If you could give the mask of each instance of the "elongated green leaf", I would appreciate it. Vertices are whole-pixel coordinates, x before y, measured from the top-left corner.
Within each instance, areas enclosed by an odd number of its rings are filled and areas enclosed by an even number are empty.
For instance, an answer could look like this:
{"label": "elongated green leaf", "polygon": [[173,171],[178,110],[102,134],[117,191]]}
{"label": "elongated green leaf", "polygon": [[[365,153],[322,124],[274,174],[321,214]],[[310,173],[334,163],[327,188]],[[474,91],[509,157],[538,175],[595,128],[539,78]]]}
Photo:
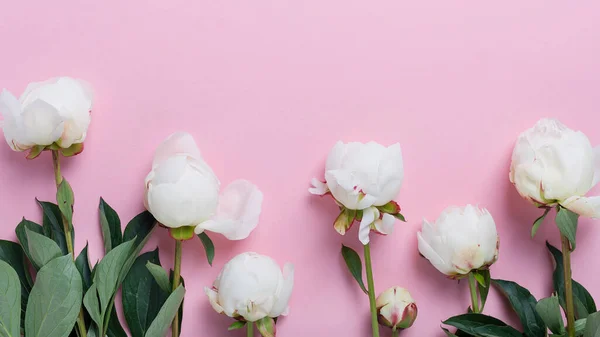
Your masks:
{"label": "elongated green leaf", "polygon": [[55,258],[42,267],[37,275],[36,282],[31,292],[27,308],[25,322],[25,336],[30,337],[67,337],[75,324],[82,302],[82,288],[81,277],[74,264],[71,255],[66,255]]}
{"label": "elongated green leaf", "polygon": [[100,221],[104,243],[105,253],[108,253],[112,248],[117,246],[123,242],[123,238],[120,219],[117,213],[105,202],[103,198],[100,198],[99,211]]}
{"label": "elongated green leaf", "polygon": [[561,314],[559,301],[557,296],[553,296],[551,297],[545,298],[539,301],[536,306],[536,309],[539,315],[545,323],[548,328],[555,334],[561,334],[565,332],[564,326],[564,322]]}
{"label": "elongated green leaf", "polygon": [[[183,300],[180,306],[179,311],[178,319],[180,328],[182,326],[183,316],[183,309],[185,300]],[[174,273],[172,269],[170,271],[170,278],[169,280],[172,288]],[[180,285],[184,287],[185,289],[185,281],[183,276],[180,276]],[[180,336],[181,334],[181,328],[180,330]]]}
{"label": "elongated green leaf", "polygon": [[362,262],[360,257],[352,248],[342,245],[342,249],[341,252],[345,262],[350,272],[355,279],[358,283],[363,292],[368,293],[363,281],[362,276]]}
{"label": "elongated green leaf", "polygon": [[[16,235],[20,243],[23,250],[29,261],[32,261],[31,252],[30,254],[26,230],[29,230],[39,234],[44,234],[43,227],[31,221],[27,220],[24,217],[21,222],[17,226],[15,230]],[[36,270],[39,269],[34,265],[36,268]]]}
{"label": "elongated green leaf", "polygon": [[482,280],[481,281],[477,281],[481,284],[477,287],[480,296],[481,302],[481,309],[485,306],[491,285],[491,281],[489,268],[485,270],[481,270],[476,273],[476,275],[479,275]]}
{"label": "elongated green leaf", "polygon": [[576,235],[578,219],[579,215],[563,207],[559,207],[556,216],[555,220],[558,227],[562,235],[566,236],[571,244],[572,250],[575,250],[576,244]]}
{"label": "elongated green leaf", "polygon": [[150,325],[155,318],[170,293],[170,286],[167,292],[161,290],[159,286],[146,266],[150,262],[160,266],[158,248],[156,250],[142,254],[135,261],[123,283],[123,305],[125,317],[132,337],[144,337]]}
{"label": "elongated green leaf", "polygon": [[447,337],[458,337],[457,335],[451,332],[447,329],[442,327],[442,329],[445,333]]}
{"label": "elongated green leaf", "polygon": [[164,337],[172,321],[177,313],[182,302],[185,294],[185,290],[183,286],[179,286],[168,298],[163,305],[158,314],[151,324],[146,333],[144,337]]}
{"label": "elongated green leaf", "polygon": [[127,335],[122,326],[119,319],[115,308],[113,303],[113,308],[112,308],[108,325],[107,336],[110,337],[127,337]]}
{"label": "elongated green leaf", "polygon": [[154,279],[163,291],[169,293],[171,292],[171,283],[169,279],[169,275],[167,273],[162,267],[151,262],[148,262],[146,265],[147,268],[152,275]]}
{"label": "elongated green leaf", "polygon": [[[120,276],[126,267],[126,262],[130,257],[135,247],[135,240],[130,240],[112,249],[99,263],[96,269],[93,282],[97,287],[98,296],[100,301],[101,313],[106,313],[110,303],[118,289],[120,284]],[[124,272],[127,273],[128,269]]]}
{"label": "elongated green leaf", "polygon": [[230,331],[240,329],[245,327],[246,326],[246,322],[239,321],[235,321],[228,327],[228,331]]}
{"label": "elongated green leaf", "polygon": [[476,337],[522,337],[523,334],[517,330],[507,325],[503,322],[490,316],[470,313],[452,317],[442,323],[444,324],[453,326],[470,334]]}
{"label": "elongated green leaf", "polygon": [[[574,280],[573,281],[573,288],[575,311],[575,318],[578,319],[585,318],[590,314],[597,311],[596,305],[592,296],[581,284]],[[565,306],[565,287],[563,274],[564,270],[563,263],[563,257],[562,252],[553,246],[546,242],[547,247],[554,259],[556,268],[553,273],[553,282],[555,291],[558,293],[560,305],[564,308]]]}
{"label": "elongated green leaf", "polygon": [[587,317],[587,319],[585,329],[583,337],[600,337],[600,312],[596,312],[591,314]]}
{"label": "elongated green leaf", "polygon": [[[53,203],[40,201],[36,199],[38,203],[41,207],[43,212],[43,223],[44,234],[48,237],[52,238],[58,245],[61,249],[64,255],[68,254],[68,247],[66,241],[62,219],[62,214],[58,206]],[[74,239],[74,230],[71,225],[71,234],[72,242]]]}
{"label": "elongated green leaf", "polygon": [[205,251],[209,265],[213,266],[212,265],[213,260],[215,255],[215,248],[213,243],[209,236],[204,232],[198,235],[198,236],[202,243],[205,250]]}
{"label": "elongated green leaf", "polygon": [[[25,311],[30,290],[33,284],[28,268],[24,253],[20,245],[11,241],[0,240],[0,260],[6,262],[13,268],[19,277],[21,288],[21,310]],[[24,315],[21,316],[24,320]]]}
{"label": "elongated green leaf", "polygon": [[491,281],[500,287],[509,300],[513,309],[517,314],[523,326],[525,336],[532,337],[546,337],[546,327],[543,321],[536,311],[536,307],[537,301],[528,290],[522,287],[515,282],[495,279]]}
{"label": "elongated green leaf", "polygon": [[136,245],[140,244],[149,237],[156,225],[156,220],[148,211],[144,211],[133,218],[127,225],[124,231],[123,236],[123,241],[129,241],[136,237]]}
{"label": "elongated green leaf", "polygon": [[32,262],[38,269],[46,265],[50,261],[55,258],[62,255],[62,251],[55,242],[51,239],[41,234],[39,234],[28,229],[25,229],[27,237],[28,243],[28,248],[31,255]]}
{"label": "elongated green leaf", "polygon": [[73,214],[74,196],[73,191],[70,185],[67,180],[63,178],[62,182],[60,184],[57,189],[56,199],[57,199],[58,206],[62,214],[68,222],[70,227],[72,223]]}
{"label": "elongated green leaf", "polygon": [[3,261],[0,261],[0,336],[7,337],[20,337],[21,309],[21,287],[19,277],[16,271],[7,263]]}
{"label": "elongated green leaf", "polygon": [[532,227],[531,236],[533,238],[537,232],[537,231],[542,223],[543,223],[544,218],[545,218],[552,208],[546,208],[543,214],[535,220]]}
{"label": "elongated green leaf", "polygon": [[92,275],[90,266],[89,262],[88,251],[88,245],[86,242],[86,245],[75,260],[75,264],[82,277],[82,282],[84,291],[84,295],[90,287],[92,283]]}
{"label": "elongated green leaf", "polygon": [[83,303],[92,320],[96,323],[96,327],[101,327],[103,323],[103,317],[101,305],[98,296],[97,287],[94,282],[90,287],[83,298]]}

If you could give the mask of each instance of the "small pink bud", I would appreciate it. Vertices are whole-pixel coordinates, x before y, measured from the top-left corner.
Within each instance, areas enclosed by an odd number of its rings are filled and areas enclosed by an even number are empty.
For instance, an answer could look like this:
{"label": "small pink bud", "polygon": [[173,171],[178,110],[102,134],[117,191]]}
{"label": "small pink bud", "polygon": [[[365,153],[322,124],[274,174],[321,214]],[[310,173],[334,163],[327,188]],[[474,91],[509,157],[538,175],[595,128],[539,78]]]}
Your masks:
{"label": "small pink bud", "polygon": [[376,301],[379,323],[393,329],[405,329],[412,326],[417,317],[418,310],[416,304],[407,290],[400,287],[393,287],[388,289],[379,295]]}

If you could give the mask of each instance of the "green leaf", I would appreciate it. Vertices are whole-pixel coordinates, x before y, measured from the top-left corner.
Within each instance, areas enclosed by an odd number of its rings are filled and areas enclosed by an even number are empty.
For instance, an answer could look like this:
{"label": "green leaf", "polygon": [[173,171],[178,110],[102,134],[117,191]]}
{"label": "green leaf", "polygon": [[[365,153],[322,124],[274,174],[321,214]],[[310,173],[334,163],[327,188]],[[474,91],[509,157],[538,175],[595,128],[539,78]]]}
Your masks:
{"label": "green leaf", "polygon": [[[69,254],[68,249],[66,241],[62,219],[62,215],[60,210],[58,206],[53,203],[40,201],[36,199],[36,200],[41,207],[43,212],[43,221],[42,223],[45,235],[51,238],[58,244],[62,251],[64,255]],[[74,241],[74,230],[71,225],[71,237]]]}
{"label": "green leaf", "polygon": [[44,266],[50,261],[55,258],[62,255],[61,249],[59,247],[53,240],[41,234],[39,234],[26,228],[25,228],[28,244],[28,248],[31,255],[32,262],[34,266],[38,269]]}
{"label": "green leaf", "polygon": [[91,318],[96,324],[97,327],[101,327],[103,324],[103,315],[101,306],[99,301],[96,283],[92,283],[90,287],[83,298],[83,304]]}
{"label": "green leaf", "polygon": [[457,328],[476,337],[521,337],[524,335],[517,330],[507,325],[503,322],[497,319],[487,315],[470,313],[472,314],[465,314],[452,317],[442,323]]}
{"label": "green leaf", "polygon": [[352,248],[342,245],[342,249],[341,252],[343,257],[350,272],[355,279],[358,283],[363,292],[368,293],[363,281],[362,276],[362,262],[360,257]]}
{"label": "green leaf", "polygon": [[557,334],[561,334],[565,332],[564,322],[561,314],[559,301],[557,296],[553,296],[551,297],[545,298],[539,301],[536,306],[536,310],[546,325],[553,333]]}
{"label": "green leaf", "polygon": [[[597,311],[597,309],[593,298],[589,292],[579,283],[573,280],[573,293],[575,309],[575,318],[578,319],[585,318],[590,314]],[[556,267],[553,273],[553,283],[555,291],[558,293],[560,303],[563,308],[565,307],[565,289],[563,273],[564,272],[563,261],[563,256],[561,251],[546,242],[547,247],[554,259]]]}
{"label": "green leaf", "polygon": [[587,321],[587,318],[583,318],[585,319],[580,319],[575,321],[575,335],[578,336],[582,336],[584,332]]}
{"label": "green leaf", "polygon": [[480,275],[482,279],[482,282],[477,281],[481,284],[477,287],[481,301],[481,309],[484,308],[489,293],[491,282],[490,272],[488,268],[484,270],[479,270],[476,274],[476,275]]}
{"label": "green leaf", "polygon": [[160,266],[159,253],[157,248],[156,250],[142,254],[135,261],[124,281],[122,290],[123,296],[122,302],[126,321],[131,333],[132,337],[143,337],[170,293],[170,282],[167,280],[169,284],[167,292],[161,290],[159,286],[146,266],[150,262]]}
{"label": "green leaf", "polygon": [[[23,250],[29,261],[32,261],[31,252],[30,254],[26,230],[29,230],[39,234],[44,234],[43,227],[31,221],[27,220],[24,217],[21,222],[17,226],[15,230],[16,235],[20,243]],[[36,268],[36,270],[39,269],[34,265]]]}
{"label": "green leaf", "polygon": [[7,263],[0,260],[0,336],[7,337],[20,337],[21,309],[21,289],[19,276],[15,270]]}
{"label": "green leaf", "polygon": [[275,337],[275,323],[273,318],[268,316],[260,320],[256,321],[256,325],[259,331],[263,337]]}
{"label": "green leaf", "polygon": [[239,321],[235,321],[228,327],[228,331],[230,331],[240,329],[245,327],[246,326],[246,322]]}
{"label": "green leaf", "polygon": [[[180,306],[179,311],[178,319],[180,328],[182,326],[183,314],[183,309],[185,300],[183,300]],[[174,272],[171,268],[170,273],[170,284],[173,285],[173,282]],[[185,281],[183,277],[184,276],[180,276],[180,285],[184,287],[185,289]],[[181,336],[181,328],[179,332]]]}
{"label": "green leaf", "polygon": [[404,216],[400,213],[396,213],[398,214],[393,214],[394,217],[403,222],[406,222],[406,220]]}
{"label": "green leaf", "polygon": [[81,307],[82,297],[82,288],[81,277],[74,264],[71,255],[66,255],[54,259],[40,269],[30,295],[25,318],[25,336],[30,337],[67,337],[74,326]]}
{"label": "green leaf", "polygon": [[484,277],[483,275],[478,273],[479,272],[474,272],[473,275],[475,279],[479,284],[480,286],[484,287],[486,286]]}
{"label": "green leaf", "polygon": [[154,279],[162,290],[167,293],[171,293],[171,283],[169,279],[169,276],[165,270],[159,265],[155,264],[151,262],[147,262],[146,267],[152,275]]}
{"label": "green leaf", "polygon": [[528,290],[514,282],[503,280],[498,280],[496,279],[491,281],[500,287],[509,300],[513,309],[517,314],[523,326],[525,336],[532,337],[546,337],[546,327],[543,321],[536,311],[536,307],[537,301]]}
{"label": "green leaf", "polygon": [[118,214],[105,202],[103,198],[100,198],[99,210],[100,222],[104,241],[104,245],[105,253],[108,253],[112,248],[117,246],[123,242],[123,237],[121,227],[121,223]]}
{"label": "green leaf", "polygon": [[106,313],[110,303],[118,289],[120,284],[119,280],[123,272],[127,273],[129,268],[125,271],[126,265],[125,267],[126,262],[130,257],[134,248],[135,240],[131,240],[121,244],[113,249],[101,260],[96,268],[93,283],[97,285],[97,290],[100,303],[102,309],[101,313]]}
{"label": "green leaf", "polygon": [[555,220],[561,234],[568,238],[568,239],[571,244],[572,250],[575,250],[576,244],[576,238],[577,224],[579,215],[565,208],[559,206],[558,209]]}
{"label": "green leaf", "polygon": [[[19,244],[11,241],[0,240],[0,260],[6,262],[13,268],[19,277],[21,286],[21,310],[25,311],[30,290],[33,284],[23,250]],[[22,318],[24,319],[24,314]]]}
{"label": "green leaf", "polygon": [[211,267],[215,254],[215,248],[213,243],[209,236],[204,232],[198,235],[198,236],[202,243],[204,247],[208,262]]}
{"label": "green leaf", "polygon": [[155,218],[147,211],[144,211],[132,219],[127,225],[124,231],[123,236],[123,241],[128,241],[136,237],[136,245],[138,245],[146,240],[153,230],[155,228],[156,222]]}
{"label": "green leaf", "polygon": [[533,238],[535,235],[540,226],[543,222],[544,218],[545,218],[552,208],[546,208],[543,214],[534,221],[531,232],[531,237]]}
{"label": "green leaf", "polygon": [[177,313],[185,295],[185,291],[184,287],[180,285],[168,298],[163,305],[158,314],[151,324],[146,333],[144,337],[164,337],[170,325]]}
{"label": "green leaf", "polygon": [[447,329],[442,327],[442,329],[445,333],[447,337],[458,337],[457,335],[451,332]]}
{"label": "green leaf", "polygon": [[82,278],[82,283],[85,294],[92,284],[92,274],[89,262],[88,253],[88,245],[86,242],[86,245],[75,260],[75,264]]}
{"label": "green leaf", "polygon": [[70,185],[67,180],[63,178],[62,182],[60,184],[57,189],[56,199],[57,199],[58,206],[62,214],[68,222],[69,228],[72,224],[73,213],[74,197],[73,191]]}
{"label": "green leaf", "polygon": [[583,337],[600,337],[600,312],[596,312],[591,314],[587,317],[587,319],[585,329]]}

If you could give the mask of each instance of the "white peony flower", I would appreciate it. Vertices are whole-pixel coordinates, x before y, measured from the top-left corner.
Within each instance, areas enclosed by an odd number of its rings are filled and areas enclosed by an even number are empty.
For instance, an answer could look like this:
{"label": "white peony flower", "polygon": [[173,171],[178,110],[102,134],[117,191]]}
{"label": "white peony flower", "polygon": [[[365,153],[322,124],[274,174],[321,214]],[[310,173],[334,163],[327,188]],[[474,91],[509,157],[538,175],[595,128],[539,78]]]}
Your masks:
{"label": "white peony flower", "polygon": [[194,225],[196,234],[200,234],[205,230],[220,233],[231,240],[238,240],[246,238],[257,225],[260,213],[263,196],[259,189],[248,181],[238,180],[231,183],[220,194],[220,183],[213,171],[203,159],[197,146],[191,135],[183,132],[178,132],[168,137],[156,150],[152,170],[146,178],[146,194],[145,199],[146,207],[160,223],[167,227],[174,228]]}
{"label": "white peony flower", "polygon": [[499,240],[494,220],[489,212],[485,209],[480,209],[471,205],[460,208],[451,206],[444,211],[433,224],[424,219],[422,231],[417,233],[419,252],[426,258],[441,272],[453,278],[459,278],[466,275],[472,271],[488,267],[497,260]]}
{"label": "white peony flower", "polygon": [[356,142],[345,144],[339,141],[331,151],[327,159],[325,171],[325,183],[313,178],[309,192],[318,195],[331,194],[338,204],[346,210],[352,211],[341,214],[335,224],[336,230],[343,235],[348,230],[355,218],[360,221],[359,238],[363,244],[369,243],[369,234],[371,230],[384,234],[389,234],[393,231],[394,215],[398,215],[401,208],[392,200],[398,196],[404,175],[402,153],[399,143],[386,147],[374,142],[370,142],[365,144]]}
{"label": "white peony flower", "polygon": [[90,124],[93,95],[91,87],[84,81],[67,77],[61,77],[42,82],[29,84],[25,91],[18,100],[9,92],[4,89],[0,95],[0,111],[4,118],[2,126],[6,141],[14,151],[32,150],[27,158],[33,158],[47,147],[53,149],[60,150],[72,148],[71,151],[64,151],[64,155],[73,155],[81,152],[83,148],[82,144],[86,138],[87,130]]}
{"label": "white peony flower", "polygon": [[556,120],[542,119],[532,128],[522,133],[519,137],[513,151],[509,179],[515,186],[520,195],[539,206],[554,206],[558,204],[580,215],[595,218],[600,217],[600,197],[585,197],[586,193],[600,181],[600,147],[593,148],[587,136],[581,132],[572,130]]}
{"label": "white peony flower", "polygon": [[376,305],[378,313],[378,317],[380,324],[391,328],[395,330],[408,328],[412,326],[417,317],[418,310],[415,302],[408,291],[406,289],[399,287],[393,287],[388,289],[379,295],[376,300]]}
{"label": "white peony flower", "polygon": [[230,317],[237,318],[243,317],[245,321],[254,322],[269,316],[273,318],[288,314],[288,304],[292,291],[294,280],[294,269],[292,264],[286,262],[282,272],[278,264],[270,257],[251,252],[247,252],[236,256],[226,264],[215,281],[212,288],[205,287],[205,291],[214,310]]}

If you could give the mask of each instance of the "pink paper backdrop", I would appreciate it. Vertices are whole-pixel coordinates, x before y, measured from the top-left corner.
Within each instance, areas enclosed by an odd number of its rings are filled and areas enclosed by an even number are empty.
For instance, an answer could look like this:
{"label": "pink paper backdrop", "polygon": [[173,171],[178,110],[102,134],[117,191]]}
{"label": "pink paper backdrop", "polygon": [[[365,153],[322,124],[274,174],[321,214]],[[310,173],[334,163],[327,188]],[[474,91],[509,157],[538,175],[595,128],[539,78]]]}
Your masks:
{"label": "pink paper backdrop", "polygon": [[[309,179],[322,176],[325,157],[336,139],[402,143],[406,179],[399,199],[409,223],[397,225],[394,235],[373,239],[373,255],[377,292],[396,284],[409,288],[419,305],[419,319],[403,336],[441,336],[440,321],[468,308],[468,285],[447,280],[418,255],[415,236],[423,216],[433,220],[447,205],[475,203],[488,208],[496,219],[501,240],[499,261],[492,267],[492,277],[516,280],[541,298],[550,295],[552,265],[543,243],[547,239],[558,245],[558,237],[551,221],[546,222],[535,239],[529,239],[530,225],[540,212],[521,200],[508,181],[509,158],[516,135],[544,116],[552,116],[587,133],[594,144],[600,143],[600,15],[600,3],[591,1],[553,2],[544,0],[516,1],[261,1],[105,0],[3,1],[0,7],[1,65],[0,86],[19,94],[28,82],[65,74],[91,81],[97,94],[91,129],[84,153],[64,163],[64,173],[76,192],[77,251],[89,241],[93,261],[102,254],[97,207],[101,195],[119,212],[124,223],[142,210],[143,180],[149,169],[154,148],[169,133],[182,129],[193,133],[205,156],[224,184],[242,176],[260,185],[265,195],[261,224],[248,240],[237,243],[214,237],[217,248],[214,267],[209,267],[198,239],[184,244],[183,273],[188,285],[183,326],[183,336],[242,336],[243,332],[226,332],[230,320],[212,311],[201,289],[213,281],[225,261],[242,251],[253,250],[296,265],[296,283],[289,316],[278,323],[278,335],[291,337],[340,335],[354,337],[369,335],[368,301],[348,273],[339,252],[342,242],[360,250],[355,229],[342,238],[331,227],[337,209],[330,200],[308,195]],[[47,153],[32,162],[0,145],[1,238],[14,239],[13,229],[23,215],[37,221],[42,217],[33,197],[48,201],[54,198],[51,159]],[[596,270],[598,223],[586,220],[580,222],[578,249],[574,254],[574,277],[600,297],[600,274]],[[160,245],[162,262],[171,266],[173,243],[164,230],[156,231],[146,249]],[[485,312],[516,321],[497,292],[493,290]]]}

